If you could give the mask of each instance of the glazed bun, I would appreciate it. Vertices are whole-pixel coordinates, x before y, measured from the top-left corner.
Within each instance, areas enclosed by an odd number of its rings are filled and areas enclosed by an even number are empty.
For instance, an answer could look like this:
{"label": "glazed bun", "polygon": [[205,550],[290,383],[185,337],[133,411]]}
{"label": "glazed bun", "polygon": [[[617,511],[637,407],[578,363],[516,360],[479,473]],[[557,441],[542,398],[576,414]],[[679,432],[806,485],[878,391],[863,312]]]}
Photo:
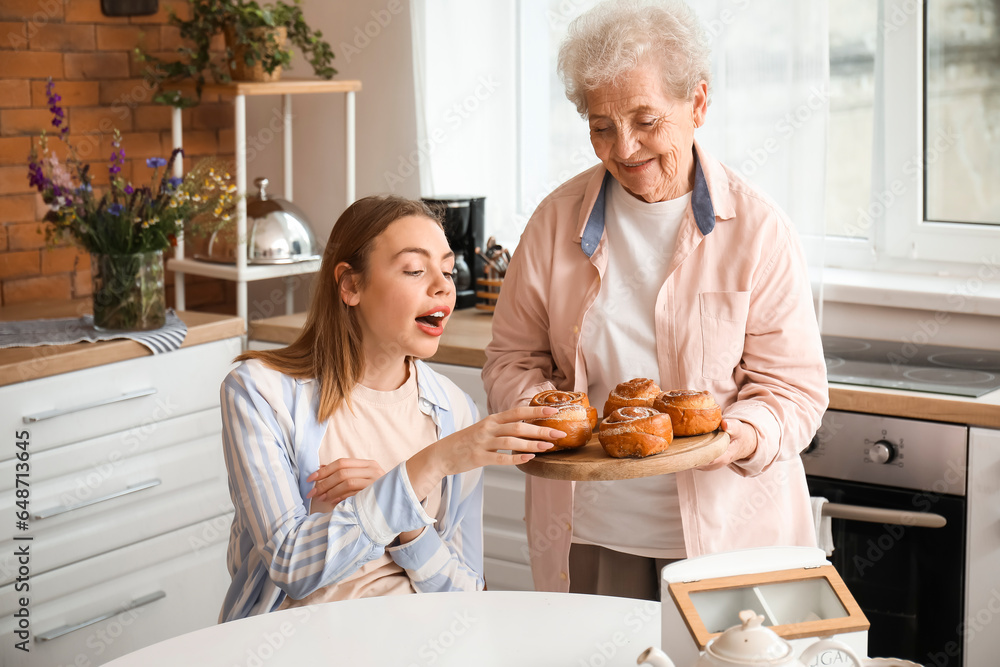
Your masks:
{"label": "glazed bun", "polygon": [[670,416],[675,436],[682,437],[705,434],[716,430],[721,422],[721,408],[710,393],[706,391],[686,390],[676,390],[661,393],[653,403],[653,408]]}
{"label": "glazed bun", "polygon": [[588,416],[590,420],[592,429],[596,428],[597,424],[597,410],[591,406],[586,392],[571,392],[559,390],[546,390],[535,395],[528,404],[531,406],[545,406],[558,407],[566,405],[574,404],[583,406],[587,411]]}
{"label": "glazed bun", "polygon": [[669,447],[673,438],[673,431],[670,417],[647,407],[623,407],[614,411],[601,422],[598,434],[600,444],[608,455],[615,458],[640,458],[663,452]]}
{"label": "glazed bun", "polygon": [[653,380],[646,378],[636,378],[617,385],[610,393],[605,405],[603,414],[605,418],[618,409],[624,407],[652,407],[652,403],[662,391]]}

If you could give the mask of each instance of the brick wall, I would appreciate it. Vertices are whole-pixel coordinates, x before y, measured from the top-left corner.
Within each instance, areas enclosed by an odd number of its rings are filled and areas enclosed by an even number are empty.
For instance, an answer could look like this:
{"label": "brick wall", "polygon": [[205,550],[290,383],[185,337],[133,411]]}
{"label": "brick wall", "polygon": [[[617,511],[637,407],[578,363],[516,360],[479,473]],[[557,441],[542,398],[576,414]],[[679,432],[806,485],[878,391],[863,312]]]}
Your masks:
{"label": "brick wall", "polygon": [[[183,17],[187,14],[187,0],[160,0],[160,11],[154,16],[115,18],[102,15],[99,0],[0,0],[0,306],[47,299],[87,299],[91,293],[90,255],[74,246],[47,247],[41,220],[47,210],[39,195],[28,186],[27,161],[30,148],[42,129],[52,130],[45,92],[46,78],[52,77],[69,121],[70,139],[84,159],[90,162],[96,184],[107,183],[111,140],[115,127],[122,133],[127,160],[121,175],[135,183],[147,183],[151,174],[144,161],[149,157],[167,157],[172,147],[169,108],[151,102],[152,92],[141,77],[142,66],[131,53],[139,42],[162,57],[174,52],[180,41],[178,30],[167,25],[169,7]],[[228,102],[206,97],[200,106],[183,111],[186,166],[206,155],[233,155],[232,107]],[[232,282],[186,276],[187,309],[235,313],[235,290]],[[168,304],[173,304],[173,273],[168,271]],[[52,140],[58,153],[60,141]]]}

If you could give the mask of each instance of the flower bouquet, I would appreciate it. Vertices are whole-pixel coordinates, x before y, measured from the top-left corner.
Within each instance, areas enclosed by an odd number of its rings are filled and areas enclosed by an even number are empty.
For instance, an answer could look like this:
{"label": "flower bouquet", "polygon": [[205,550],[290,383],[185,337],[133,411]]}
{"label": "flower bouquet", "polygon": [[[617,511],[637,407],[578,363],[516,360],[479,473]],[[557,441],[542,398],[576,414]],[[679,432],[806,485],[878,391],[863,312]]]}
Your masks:
{"label": "flower bouquet", "polygon": [[170,177],[175,162],[184,152],[176,148],[167,159],[152,156],[145,164],[153,170],[149,185],[136,187],[121,176],[126,156],[119,131],[115,131],[108,167],[109,183],[102,193],[94,189],[90,165],[83,163],[68,139],[68,126],[51,78],[46,87],[53,125],[68,149],[64,162],[51,150],[44,131],[38,147],[32,146],[28,168],[29,183],[39,191],[50,208],[45,217],[47,239],[51,244],[69,237],[92,254],[94,324],[98,329],[137,330],[160,328],[165,322],[163,251],[177,244],[177,237],[184,231],[207,235],[232,219],[236,201],[236,188],[224,161],[217,159],[203,159],[182,178]]}

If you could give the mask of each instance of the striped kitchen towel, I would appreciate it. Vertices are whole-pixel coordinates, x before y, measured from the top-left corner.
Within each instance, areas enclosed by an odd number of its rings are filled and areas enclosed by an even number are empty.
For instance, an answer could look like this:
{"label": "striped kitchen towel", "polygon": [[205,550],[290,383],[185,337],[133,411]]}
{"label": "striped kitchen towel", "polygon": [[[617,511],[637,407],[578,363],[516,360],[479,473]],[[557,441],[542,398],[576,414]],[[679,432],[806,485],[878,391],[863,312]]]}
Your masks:
{"label": "striped kitchen towel", "polygon": [[165,326],[158,329],[146,331],[98,331],[94,327],[92,314],[77,318],[45,319],[25,321],[0,322],[0,348],[17,347],[29,347],[53,344],[57,345],[81,342],[93,342],[124,338],[134,340],[145,346],[154,354],[173,351],[181,347],[187,332],[187,326],[176,314],[173,309],[167,309]]}

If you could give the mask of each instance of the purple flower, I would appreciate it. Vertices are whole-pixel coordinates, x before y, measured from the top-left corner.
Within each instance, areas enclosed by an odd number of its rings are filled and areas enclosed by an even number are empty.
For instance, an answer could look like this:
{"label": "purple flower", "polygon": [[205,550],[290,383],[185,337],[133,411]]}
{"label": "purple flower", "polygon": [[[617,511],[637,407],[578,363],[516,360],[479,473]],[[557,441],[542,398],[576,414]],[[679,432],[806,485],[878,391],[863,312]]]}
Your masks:
{"label": "purple flower", "polygon": [[59,133],[64,137],[68,132],[68,124],[63,123],[65,117],[63,109],[57,104],[63,98],[54,92],[54,82],[50,76],[46,86],[46,92],[49,105],[49,109],[53,115],[52,125],[57,128],[61,128]]}
{"label": "purple flower", "polygon": [[177,177],[171,177],[167,181],[171,189],[176,189],[180,186],[184,179]]}
{"label": "purple flower", "polygon": [[49,183],[42,169],[41,165],[34,161],[30,162],[28,167],[29,175],[29,185],[37,188],[41,193]]}
{"label": "purple flower", "polygon": [[120,173],[125,159],[125,150],[121,146],[121,137],[116,129],[112,145],[114,149],[110,158],[109,172],[113,180]]}
{"label": "purple flower", "polygon": [[159,157],[152,157],[146,159],[146,163],[147,167],[152,168],[157,168],[165,166],[168,162],[164,159]]}
{"label": "purple flower", "polygon": [[127,184],[124,189],[124,192],[128,195],[129,195],[133,194],[134,190],[134,188],[130,185],[132,184]]}
{"label": "purple flower", "polygon": [[122,204],[117,203],[113,203],[108,206],[108,211],[111,215],[118,216],[122,212],[123,208]]}

